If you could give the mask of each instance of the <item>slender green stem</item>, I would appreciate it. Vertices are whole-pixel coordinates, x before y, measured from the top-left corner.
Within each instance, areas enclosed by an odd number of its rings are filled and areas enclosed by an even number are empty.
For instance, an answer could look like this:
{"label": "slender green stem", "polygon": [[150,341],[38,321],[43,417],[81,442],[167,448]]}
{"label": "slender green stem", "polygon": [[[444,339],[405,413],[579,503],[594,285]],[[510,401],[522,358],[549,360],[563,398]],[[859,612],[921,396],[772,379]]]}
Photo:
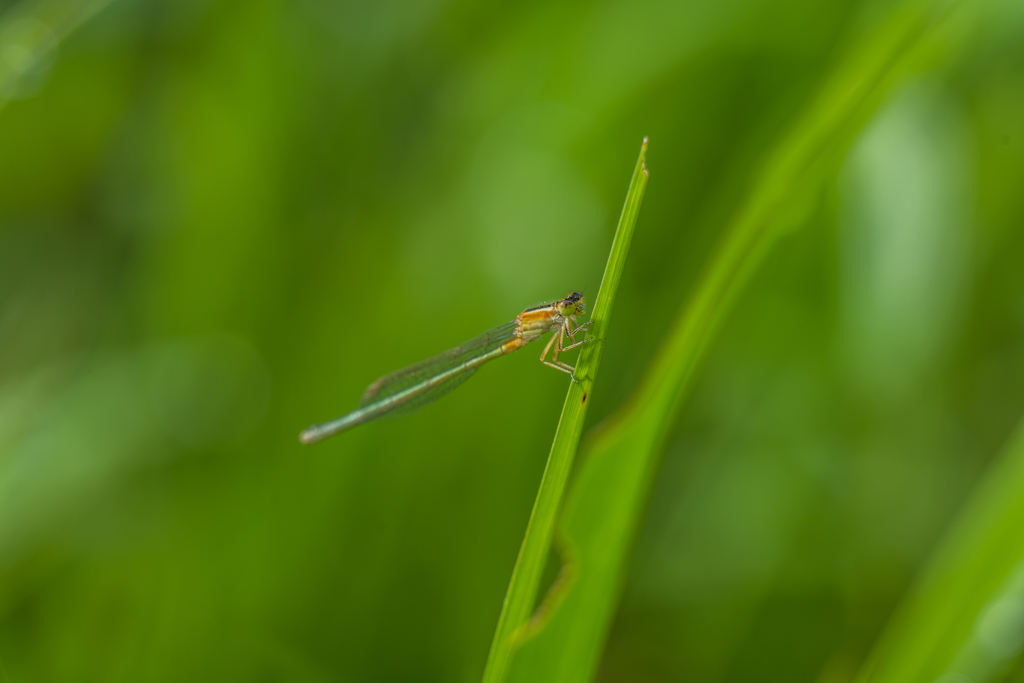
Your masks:
{"label": "slender green stem", "polygon": [[492,644],[483,678],[484,683],[497,683],[505,677],[512,654],[521,639],[517,637],[521,627],[527,623],[537,595],[540,580],[551,542],[552,531],[581,434],[589,399],[600,361],[608,321],[648,179],[645,161],[647,138],[643,142],[613,242],[593,311],[591,333],[596,342],[583,345],[575,375],[578,381],[570,385],[549,457],[517,560],[512,575]]}

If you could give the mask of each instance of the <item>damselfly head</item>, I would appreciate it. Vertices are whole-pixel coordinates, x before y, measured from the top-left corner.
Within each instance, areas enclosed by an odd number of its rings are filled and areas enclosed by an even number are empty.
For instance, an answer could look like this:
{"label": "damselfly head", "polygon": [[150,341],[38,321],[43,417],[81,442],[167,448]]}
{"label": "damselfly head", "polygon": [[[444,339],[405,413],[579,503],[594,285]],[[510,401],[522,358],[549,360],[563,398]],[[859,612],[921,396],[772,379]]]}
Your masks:
{"label": "damselfly head", "polygon": [[574,292],[558,303],[558,309],[561,315],[567,316],[572,315],[583,315],[585,311],[585,296],[580,292]]}

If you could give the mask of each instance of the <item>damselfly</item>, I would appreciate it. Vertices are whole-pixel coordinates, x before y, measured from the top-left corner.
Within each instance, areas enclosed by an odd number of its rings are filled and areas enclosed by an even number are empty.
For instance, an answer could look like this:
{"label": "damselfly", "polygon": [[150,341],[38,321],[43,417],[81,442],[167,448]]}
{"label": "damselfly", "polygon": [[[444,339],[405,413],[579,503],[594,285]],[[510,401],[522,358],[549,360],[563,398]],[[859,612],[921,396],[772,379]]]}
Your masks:
{"label": "damselfly", "polygon": [[575,367],[558,360],[558,353],[587,343],[592,337],[576,341],[575,336],[591,323],[576,324],[577,317],[584,315],[584,294],[575,291],[564,299],[525,310],[512,321],[494,328],[463,344],[419,363],[380,378],[367,388],[357,410],[331,421],[309,427],[300,434],[300,442],[309,444],[385,415],[397,416],[410,413],[442,397],[467,379],[484,363],[517,350],[548,332],[556,333],[544,348],[541,359],[544,364],[569,374],[575,383]]}

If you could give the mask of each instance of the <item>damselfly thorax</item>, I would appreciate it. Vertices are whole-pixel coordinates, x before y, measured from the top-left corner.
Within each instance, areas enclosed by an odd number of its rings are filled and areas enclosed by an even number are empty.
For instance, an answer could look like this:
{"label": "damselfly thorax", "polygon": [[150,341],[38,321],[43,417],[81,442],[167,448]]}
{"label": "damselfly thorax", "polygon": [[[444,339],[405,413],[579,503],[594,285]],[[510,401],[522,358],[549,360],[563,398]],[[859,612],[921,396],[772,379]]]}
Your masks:
{"label": "damselfly thorax", "polygon": [[509,352],[517,349],[549,332],[558,332],[569,334],[575,329],[576,315],[563,315],[559,310],[556,304],[550,304],[546,306],[529,309],[519,314],[515,320],[517,327],[515,333],[516,339],[509,342]]}

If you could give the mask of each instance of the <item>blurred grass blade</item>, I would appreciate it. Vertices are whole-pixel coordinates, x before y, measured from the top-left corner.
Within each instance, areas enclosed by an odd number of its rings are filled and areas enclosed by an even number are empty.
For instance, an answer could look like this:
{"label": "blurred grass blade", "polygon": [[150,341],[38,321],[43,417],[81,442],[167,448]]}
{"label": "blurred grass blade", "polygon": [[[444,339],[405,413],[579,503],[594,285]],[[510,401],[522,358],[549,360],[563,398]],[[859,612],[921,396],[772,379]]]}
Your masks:
{"label": "blurred grass blade", "polygon": [[548,555],[553,527],[581,434],[589,398],[602,353],[608,321],[642,201],[648,178],[645,162],[647,141],[645,137],[632,178],[593,310],[593,323],[588,332],[596,341],[584,345],[579,357],[576,375],[578,382],[570,384],[560,420],[518,558],[514,568],[490,651],[483,679],[485,683],[496,683],[504,679],[512,652],[521,640],[537,595],[541,574]]}
{"label": "blurred grass blade", "polygon": [[946,15],[927,5],[902,6],[852,50],[826,83],[822,91],[761,169],[752,193],[733,219],[722,242],[690,299],[675,322],[634,396],[584,443],[586,456],[561,518],[560,535],[575,566],[567,572],[576,578],[543,628],[517,652],[510,669],[510,681],[583,682],[592,678],[619,594],[627,558],[667,438],[696,367],[731,302],[772,243],[788,227],[796,225],[864,122],[896,81],[932,56],[938,26]]}
{"label": "blurred grass blade", "polygon": [[1001,678],[1024,646],[1024,476],[1024,422],[1000,458],[994,463],[940,546],[918,584],[913,588],[878,642],[857,680],[862,683],[907,683],[939,681],[983,683]]}

